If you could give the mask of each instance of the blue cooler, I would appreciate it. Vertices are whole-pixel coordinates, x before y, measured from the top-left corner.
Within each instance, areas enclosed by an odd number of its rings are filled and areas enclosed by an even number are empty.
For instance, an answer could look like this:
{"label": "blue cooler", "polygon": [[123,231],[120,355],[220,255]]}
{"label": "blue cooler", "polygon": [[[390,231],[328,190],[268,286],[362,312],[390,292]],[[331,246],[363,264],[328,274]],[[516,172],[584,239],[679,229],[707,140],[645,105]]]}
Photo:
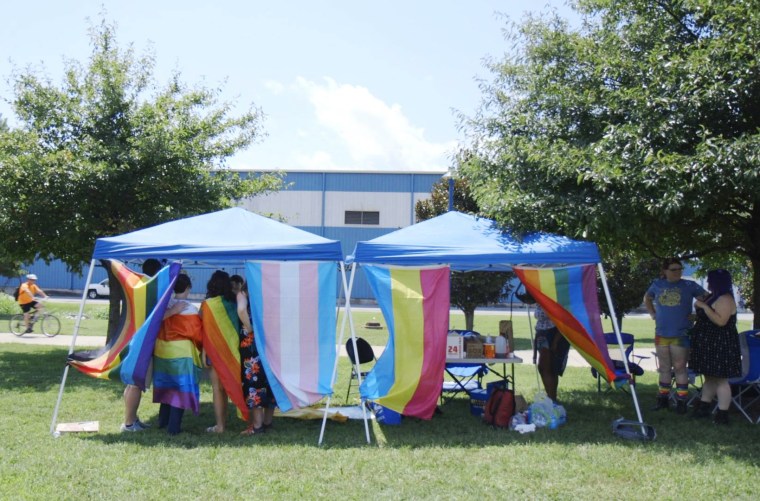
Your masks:
{"label": "blue cooler", "polygon": [[482,417],[484,413],[484,409],[488,398],[488,393],[486,389],[478,389],[476,390],[472,390],[469,392],[470,396],[470,411],[472,415],[478,417]]}
{"label": "blue cooler", "polygon": [[373,402],[372,407],[375,415],[375,419],[378,423],[386,425],[398,425],[401,423],[401,419],[402,415],[397,412]]}

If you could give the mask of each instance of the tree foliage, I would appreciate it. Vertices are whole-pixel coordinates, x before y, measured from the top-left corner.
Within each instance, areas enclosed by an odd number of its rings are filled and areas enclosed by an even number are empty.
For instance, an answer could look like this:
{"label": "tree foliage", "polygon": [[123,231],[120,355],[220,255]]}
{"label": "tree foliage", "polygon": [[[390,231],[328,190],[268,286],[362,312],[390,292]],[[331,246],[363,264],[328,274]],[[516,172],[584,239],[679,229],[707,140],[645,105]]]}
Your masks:
{"label": "tree foliage", "polygon": [[[463,312],[465,317],[465,328],[472,331],[474,324],[474,313],[478,306],[499,301],[504,295],[509,293],[509,281],[515,276],[510,272],[451,272],[451,302]],[[418,223],[444,213],[448,210],[449,183],[448,179],[444,179],[433,186],[430,199],[417,201],[415,208]],[[455,178],[454,183],[454,208],[460,212],[477,213],[477,206],[469,191],[467,181],[463,179]]]}
{"label": "tree foliage", "polygon": [[[489,62],[494,80],[483,83],[483,107],[472,117],[462,117],[478,159],[463,166],[474,196],[484,213],[518,229],[542,229],[597,241],[604,248],[626,251],[642,258],[672,256],[730,261],[741,255],[755,270],[760,264],[760,70],[760,11],[756,1],[712,0],[578,0],[575,7],[584,19],[581,28],[573,29],[551,12],[507,27],[507,42],[514,49],[502,59]],[[752,292],[757,305],[760,286],[756,273]]]}
{"label": "tree foliage", "polygon": [[62,82],[58,86],[28,70],[14,74],[12,104],[21,126],[0,132],[0,252],[12,260],[30,262],[39,257],[44,259],[59,258],[75,270],[88,261],[96,238],[118,234],[170,220],[229,207],[237,199],[280,187],[278,175],[246,180],[226,167],[226,159],[255,142],[261,135],[261,112],[253,106],[241,115],[232,116],[232,103],[220,102],[220,90],[183,84],[178,71],[161,87],[153,79],[154,57],[149,53],[137,58],[131,46],[123,50],[117,45],[114,26],[104,21],[90,30],[92,53],[86,64],[68,60]]}
{"label": "tree foliage", "polygon": [[[607,254],[604,258],[604,268],[608,286],[616,316],[621,326],[625,315],[641,306],[644,295],[649,286],[661,273],[661,262],[656,259],[642,260],[629,253],[624,252],[616,254]],[[610,317],[610,309],[606,299],[606,295],[600,283],[598,293],[599,305],[602,312],[605,316]]]}

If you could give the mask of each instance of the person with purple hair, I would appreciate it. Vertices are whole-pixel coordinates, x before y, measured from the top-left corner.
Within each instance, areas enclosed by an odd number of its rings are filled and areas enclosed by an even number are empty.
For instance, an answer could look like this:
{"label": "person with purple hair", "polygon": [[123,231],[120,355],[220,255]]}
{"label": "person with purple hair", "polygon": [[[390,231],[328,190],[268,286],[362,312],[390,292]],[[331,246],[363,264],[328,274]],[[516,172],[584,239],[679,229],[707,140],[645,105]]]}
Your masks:
{"label": "person with purple hair", "polygon": [[732,399],[732,393],[728,378],[739,377],[742,371],[740,342],[737,327],[737,308],[733,293],[733,286],[730,273],[722,268],[709,271],[707,278],[707,284],[710,295],[706,298],[695,302],[697,313],[696,323],[691,335],[691,353],[689,365],[694,371],[704,376],[701,398],[697,403],[692,415],[695,419],[710,416],[713,398],[717,395],[718,409],[713,419],[714,424],[728,425],[728,412]]}

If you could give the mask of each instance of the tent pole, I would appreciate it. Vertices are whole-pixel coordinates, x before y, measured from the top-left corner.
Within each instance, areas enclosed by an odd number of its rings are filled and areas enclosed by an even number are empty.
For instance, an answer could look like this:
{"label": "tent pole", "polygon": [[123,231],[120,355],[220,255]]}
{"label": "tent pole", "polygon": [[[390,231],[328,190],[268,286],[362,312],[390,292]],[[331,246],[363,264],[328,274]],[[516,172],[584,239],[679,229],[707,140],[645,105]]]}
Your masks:
{"label": "tent pole", "polygon": [[[614,333],[615,332],[624,366],[627,374],[631,374],[627,359],[626,358],[619,326],[608,285],[602,263],[600,261],[597,265],[612,320]],[[639,423],[642,423],[642,432],[646,437],[646,431],[643,425],[643,420],[634,384],[629,384],[631,389],[631,393],[633,400]]]}
{"label": "tent pole", "polygon": [[[350,302],[347,298],[347,303],[346,316],[350,318],[350,322],[348,323],[351,335],[351,339],[355,354],[359,353],[356,343],[356,335],[352,317]],[[369,431],[367,412],[367,407],[363,399],[360,398],[365,429],[366,442],[370,445],[371,441]],[[354,356],[354,365],[357,377],[359,387],[361,386],[362,378],[358,356]],[[354,281],[355,273],[358,267],[358,263],[354,263],[352,269],[348,291],[349,291],[348,298],[350,299],[350,295],[352,291]]]}
{"label": "tent pole", "polygon": [[[95,264],[95,260],[92,259],[89,268],[85,286],[83,292],[78,315],[75,324],[71,342],[68,353],[70,355],[74,351],[85,304],[87,297],[87,293],[92,277]],[[50,433],[54,435],[59,407],[61,402],[69,367],[67,363],[66,365],[63,374],[58,396],[53,415],[50,428]]]}
{"label": "tent pole", "polygon": [[[355,353],[357,352],[355,337],[355,332],[351,312],[350,300],[357,264],[352,265],[350,277],[348,284],[346,282],[345,263],[341,261],[340,265],[343,287],[345,294],[346,302],[344,310],[345,311],[339,337],[339,341],[336,347],[336,359],[333,371],[332,380],[332,386],[334,387],[337,374],[337,366],[339,362],[340,353],[347,323],[350,327]],[[326,407],[318,444],[322,444],[327,417],[327,412],[329,408],[330,398],[328,398],[327,407]],[[363,414],[367,443],[371,443],[369,434],[368,419],[366,413],[366,407],[362,405]],[[358,366],[356,366],[357,374],[359,374],[359,385],[361,382],[361,377]]]}
{"label": "tent pole", "polygon": [[[345,313],[340,332],[338,344],[336,346],[336,356],[331,381],[331,389],[334,389],[337,373],[337,367],[339,362],[340,350],[340,346],[342,342],[343,335],[347,318],[347,314]],[[324,413],[322,424],[318,441],[318,445],[322,444],[328,413],[331,401],[331,395],[328,397]],[[346,290],[346,285],[345,266],[343,261],[339,263],[341,274],[341,294],[346,297],[346,302],[348,302]],[[337,309],[339,313],[340,310],[340,305],[338,304]]]}

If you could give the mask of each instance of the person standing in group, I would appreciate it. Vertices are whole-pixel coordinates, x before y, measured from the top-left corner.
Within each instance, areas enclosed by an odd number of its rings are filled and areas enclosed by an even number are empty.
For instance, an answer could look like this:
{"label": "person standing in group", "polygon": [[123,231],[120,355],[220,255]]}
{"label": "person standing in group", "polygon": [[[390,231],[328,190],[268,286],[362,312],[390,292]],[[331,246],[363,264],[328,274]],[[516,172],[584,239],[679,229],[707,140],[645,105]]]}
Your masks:
{"label": "person standing in group", "polygon": [[[125,419],[121,426],[121,432],[138,432],[151,427],[150,425],[141,421],[138,416],[138,409],[141,402],[142,392],[139,387],[128,383],[125,387],[123,394],[125,405]],[[149,258],[144,261],[142,265],[142,271],[147,279],[155,276],[161,270],[162,266],[160,261],[154,258]]]}
{"label": "person standing in group", "polygon": [[237,295],[237,310],[241,325],[240,330],[240,346],[242,389],[249,415],[246,429],[240,434],[244,435],[252,435],[262,433],[271,427],[276,403],[259,355],[251,322],[251,314],[247,284],[243,284]]}
{"label": "person standing in group", "polygon": [[154,349],[153,370],[153,403],[160,403],[158,422],[158,428],[166,428],[169,435],[180,434],[184,409],[192,410],[197,416],[199,412],[200,396],[199,384],[202,367],[200,350],[202,342],[202,325],[198,308],[188,300],[192,285],[190,278],[185,274],[179,274],[174,285],[174,297],[168,303]]}
{"label": "person standing in group", "polygon": [[[212,362],[207,350],[214,349],[214,342],[227,343],[230,336],[237,338],[239,329],[239,319],[237,313],[237,297],[232,291],[229,273],[218,269],[212,275],[207,284],[206,299],[202,305],[201,312],[204,329],[204,336],[220,336],[224,339],[213,339],[204,337],[204,362],[209,368],[209,373],[212,389],[215,424],[205,430],[210,433],[221,433],[225,432],[228,409],[228,396],[220,371],[227,375],[227,367],[221,367],[217,370],[215,364],[222,361]],[[216,319],[210,317],[213,311],[217,311],[224,317],[223,326],[229,326],[229,329],[220,326]],[[213,302],[217,309],[212,310],[209,305]],[[220,332],[216,329],[226,329]],[[218,298],[219,301],[210,301]],[[211,334],[218,331],[218,334]]]}
{"label": "person standing in group", "polygon": [[235,274],[230,277],[231,288],[233,293],[237,296],[239,292],[240,292],[244,285],[244,281],[243,277],[237,274]]}
{"label": "person standing in group", "polygon": [[663,261],[662,268],[663,276],[652,283],[646,292],[643,300],[650,317],[655,320],[655,345],[659,374],[659,393],[653,410],[668,409],[673,375],[675,373],[676,387],[676,412],[684,415],[687,411],[688,385],[688,373],[687,364],[690,344],[688,332],[692,325],[692,303],[694,299],[706,297],[707,292],[696,282],[682,278],[683,266],[680,260],[675,258],[668,258]]}
{"label": "person standing in group", "polygon": [[39,287],[36,285],[38,277],[34,274],[28,274],[26,277],[26,282],[22,283],[19,288],[17,301],[22,310],[24,315],[25,333],[31,333],[33,329],[31,322],[32,310],[34,310],[34,315],[36,316],[43,311],[43,304],[35,299],[37,295],[43,298],[48,298],[47,294]]}
{"label": "person standing in group", "polygon": [[536,326],[535,349],[538,353],[538,369],[547,395],[552,401],[557,402],[557,395],[559,378],[564,372],[568,358],[570,345],[566,338],[562,335],[540,305],[536,304],[535,310]]}
{"label": "person standing in group", "polygon": [[695,326],[691,332],[691,354],[689,365],[696,372],[704,376],[704,383],[702,387],[701,398],[697,403],[692,416],[697,418],[710,416],[713,398],[717,395],[718,407],[713,423],[728,425],[728,410],[732,401],[732,395],[729,378],[740,377],[742,369],[740,341],[737,326],[737,308],[733,292],[732,278],[729,272],[723,269],[708,271],[707,284],[710,295],[703,300],[696,301],[697,317]]}

